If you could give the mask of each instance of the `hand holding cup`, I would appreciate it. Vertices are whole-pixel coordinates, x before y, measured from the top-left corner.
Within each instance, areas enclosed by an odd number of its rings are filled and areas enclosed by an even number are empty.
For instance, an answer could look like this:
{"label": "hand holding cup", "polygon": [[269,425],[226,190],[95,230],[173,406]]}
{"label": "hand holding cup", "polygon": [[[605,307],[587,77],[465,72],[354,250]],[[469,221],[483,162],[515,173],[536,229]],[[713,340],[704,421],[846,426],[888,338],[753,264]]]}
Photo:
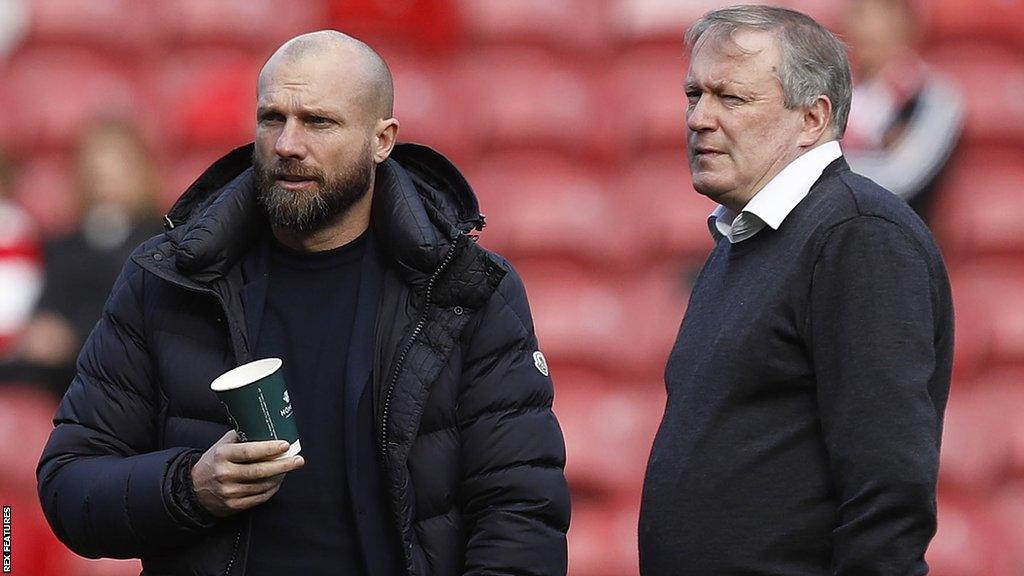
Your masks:
{"label": "hand holding cup", "polygon": [[305,464],[302,456],[281,457],[289,450],[289,443],[281,441],[238,442],[237,434],[231,429],[203,454],[191,471],[193,483],[199,503],[210,513],[217,517],[226,517],[265,502],[277,492],[286,473],[300,468]]}
{"label": "hand holding cup", "polygon": [[225,517],[265,502],[277,492],[286,473],[302,467],[305,459],[297,455],[301,449],[288,392],[281,369],[282,361],[276,358],[267,358],[248,363],[226,372],[213,381],[210,387],[218,396],[235,428],[224,435],[203,454],[191,471],[193,485],[200,505],[216,517]]}

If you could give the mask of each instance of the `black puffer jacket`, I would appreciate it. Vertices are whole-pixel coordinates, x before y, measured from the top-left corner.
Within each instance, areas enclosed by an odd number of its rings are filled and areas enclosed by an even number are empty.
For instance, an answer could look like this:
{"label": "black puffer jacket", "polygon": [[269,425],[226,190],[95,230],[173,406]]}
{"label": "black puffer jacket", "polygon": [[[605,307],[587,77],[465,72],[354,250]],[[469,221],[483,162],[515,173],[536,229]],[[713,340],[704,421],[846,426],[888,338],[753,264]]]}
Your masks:
{"label": "black puffer jacket", "polygon": [[[389,543],[409,575],[438,576],[465,574],[564,575],[570,500],[563,476],[564,444],[551,408],[552,385],[535,353],[537,346],[523,285],[507,263],[477,245],[466,233],[482,222],[475,196],[454,166],[430,148],[402,143],[378,169],[372,224],[385,264],[373,349],[373,423],[395,542]],[[246,513],[204,527],[178,507],[172,486],[191,455],[208,448],[229,428],[228,420],[208,386],[213,377],[252,358],[242,295],[247,281],[243,260],[267,225],[253,197],[250,145],[236,150],[216,163],[184,194],[169,214],[170,230],[139,247],[125,267],[78,361],[78,373],[55,416],[55,427],[38,468],[40,499],[56,535],[75,552],[90,557],[142,557],[145,574],[216,575],[243,572],[248,540]]]}

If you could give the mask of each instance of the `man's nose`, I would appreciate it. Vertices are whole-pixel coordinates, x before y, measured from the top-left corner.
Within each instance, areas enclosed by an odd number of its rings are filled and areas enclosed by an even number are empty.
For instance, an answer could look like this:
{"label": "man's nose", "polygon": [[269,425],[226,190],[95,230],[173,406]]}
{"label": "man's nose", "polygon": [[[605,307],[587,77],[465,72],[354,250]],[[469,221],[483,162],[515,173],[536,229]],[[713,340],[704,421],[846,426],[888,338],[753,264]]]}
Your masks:
{"label": "man's nose", "polygon": [[293,119],[288,119],[284,124],[279,134],[275,143],[275,152],[279,157],[290,158],[303,159],[306,154],[306,150],[305,135],[302,129],[301,123]]}
{"label": "man's nose", "polygon": [[717,126],[717,120],[712,109],[711,99],[705,94],[699,97],[695,104],[688,108],[686,116],[688,128],[692,131],[697,132],[710,130],[714,130]]}

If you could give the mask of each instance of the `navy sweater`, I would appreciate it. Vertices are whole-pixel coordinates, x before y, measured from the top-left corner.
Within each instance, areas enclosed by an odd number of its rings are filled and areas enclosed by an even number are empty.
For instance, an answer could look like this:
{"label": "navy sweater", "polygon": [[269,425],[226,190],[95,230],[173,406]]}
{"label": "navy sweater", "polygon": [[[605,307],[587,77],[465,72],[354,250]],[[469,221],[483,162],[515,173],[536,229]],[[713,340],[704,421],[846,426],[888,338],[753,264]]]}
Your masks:
{"label": "navy sweater", "polygon": [[668,403],[652,452],[645,483],[639,532],[642,574],[646,576],[721,575],[925,575],[924,552],[936,528],[935,494],[941,429],[951,372],[953,316],[948,281],[940,255],[927,229],[902,200],[849,170],[843,158],[833,162],[777,231],[766,228],[752,238],[734,245],[720,239],[698,278],[666,372]]}
{"label": "navy sweater", "polygon": [[273,242],[270,251],[270,282],[258,337],[257,357],[281,357],[284,361],[283,370],[294,408],[305,464],[302,469],[287,474],[279,491],[267,502],[253,510],[247,576],[290,574],[363,574],[345,466],[344,417],[344,395],[346,364],[360,282],[360,270],[366,242],[366,234],[340,248],[318,253],[300,253]]}

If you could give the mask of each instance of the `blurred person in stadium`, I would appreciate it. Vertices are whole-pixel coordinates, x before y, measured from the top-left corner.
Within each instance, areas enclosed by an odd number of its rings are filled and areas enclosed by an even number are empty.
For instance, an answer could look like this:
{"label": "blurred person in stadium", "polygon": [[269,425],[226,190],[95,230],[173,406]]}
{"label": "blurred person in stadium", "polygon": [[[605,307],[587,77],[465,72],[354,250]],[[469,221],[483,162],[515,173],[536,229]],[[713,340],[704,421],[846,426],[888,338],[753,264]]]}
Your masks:
{"label": "blurred person in stadium", "polygon": [[[522,281],[503,259],[477,245],[469,233],[484,226],[474,194],[455,166],[427,146],[396,144],[392,78],[387,66],[368,45],[336,31],[322,31],[293,38],[270,57],[259,77],[255,144],[238,148],[213,164],[167,214],[166,231],[136,249],[114,287],[100,322],[84,346],[77,375],[55,416],[56,425],[38,470],[40,497],[54,532],[72,549],[85,556],[140,557],[148,573],[184,574],[565,574],[569,503],[561,432],[551,409],[553,387],[537,344]],[[289,448],[284,442],[239,442],[209,382],[234,366],[263,357],[280,357],[301,436],[302,455],[276,459]]]}
{"label": "blurred person in stadium", "polygon": [[[37,228],[28,214],[9,198],[13,180],[13,166],[6,156],[0,153],[0,284],[3,288],[0,292],[0,362],[5,364],[15,352],[18,341],[31,316],[42,286],[42,252]],[[5,371],[0,364],[0,380]]]}
{"label": "blurred person in stadium", "polygon": [[125,260],[134,248],[160,231],[159,220],[154,202],[157,183],[155,163],[141,135],[128,120],[106,119],[98,122],[82,134],[76,149],[75,186],[82,217],[76,231],[48,242],[45,247],[44,289],[36,312],[21,342],[20,362],[33,367],[31,378],[39,380],[58,395],[62,395],[74,373],[75,358],[100,316],[105,302]]}
{"label": "blurred person in stadium", "polygon": [[727,574],[880,575],[926,574],[924,553],[936,529],[935,499],[941,428],[950,383],[953,319],[948,281],[940,253],[922,220],[894,194],[850,170],[839,147],[850,103],[851,79],[843,45],[829,32],[801,12],[767,6],[737,6],[708,13],[693,24],[685,37],[692,56],[686,78],[688,151],[695,190],[721,204],[708,219],[716,244],[700,273],[666,369],[667,407],[650,456],[642,501],[639,534],[641,572],[646,576]]}
{"label": "blurred person in stadium", "polygon": [[964,105],[958,89],[953,83],[927,66],[915,50],[921,35],[919,16],[911,0],[850,0],[845,32],[851,44],[851,60],[855,82],[847,131],[843,141],[844,150],[852,169],[875,181],[907,201],[921,217],[927,219],[941,175],[955,149],[963,127]]}

